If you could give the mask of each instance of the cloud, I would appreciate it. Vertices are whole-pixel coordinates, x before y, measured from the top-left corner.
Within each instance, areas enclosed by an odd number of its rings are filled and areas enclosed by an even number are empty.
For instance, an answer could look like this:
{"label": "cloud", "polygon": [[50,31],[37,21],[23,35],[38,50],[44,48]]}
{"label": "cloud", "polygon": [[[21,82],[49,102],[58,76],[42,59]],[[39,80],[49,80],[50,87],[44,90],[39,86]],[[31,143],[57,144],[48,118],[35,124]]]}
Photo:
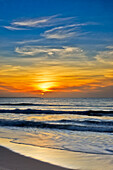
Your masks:
{"label": "cloud", "polygon": [[106,46],[108,47],[105,47],[109,49],[106,51],[100,51],[99,54],[98,54],[95,56],[96,60],[102,63],[109,64],[111,64],[109,65],[113,64],[113,46]]}
{"label": "cloud", "polygon": [[64,17],[59,17],[58,15],[55,15],[51,16],[41,17],[37,18],[20,20],[11,22],[9,26],[4,26],[4,28],[11,30],[20,30],[28,28],[38,28],[45,27],[49,27],[61,24],[65,24],[67,21],[71,21],[76,17],[68,17],[62,18]]}
{"label": "cloud", "polygon": [[44,32],[45,33],[41,35],[48,39],[60,39],[69,38],[75,36],[79,36],[83,34],[84,33],[80,33],[79,27],[81,26],[88,25],[84,23],[80,23],[82,24],[75,24],[67,25],[56,27],[53,28]]}
{"label": "cloud", "polygon": [[52,30],[47,30],[46,32],[48,33],[53,31],[67,28],[76,27],[85,25],[87,24],[70,24],[72,25],[68,25],[56,27],[51,29]]}
{"label": "cloud", "polygon": [[[0,77],[4,84],[1,83],[1,89],[9,91],[24,92],[29,93],[40,93],[39,88],[38,90],[38,85],[45,83],[50,84],[48,83],[52,81],[53,85],[48,89],[52,90],[56,94],[64,92],[69,93],[73,93],[77,92],[81,93],[81,96],[87,92],[86,97],[90,92],[98,95],[99,91],[101,92],[106,92],[108,86],[113,86],[113,77],[112,70],[111,61],[113,50],[108,48],[103,51],[98,52],[98,55],[95,56],[95,60],[91,60],[87,57],[87,53],[79,47],[73,46],[60,46],[62,47],[54,46],[26,46],[22,47],[18,47],[14,50],[17,54],[18,52],[18,56],[23,56],[23,57],[20,61],[20,57],[15,56],[18,61],[18,66],[16,60],[16,66],[10,65],[6,65],[2,68],[1,66]],[[109,92],[109,94],[112,94],[112,89],[110,88]],[[29,66],[25,63],[29,61],[30,62]],[[25,59],[24,56],[29,58]],[[14,58],[12,60],[14,63]],[[19,62],[21,66],[20,68]],[[54,86],[55,82],[56,86]],[[40,57],[45,56],[42,58]],[[11,57],[10,60],[11,63]]]}
{"label": "cloud", "polygon": [[109,49],[113,49],[113,46],[108,46],[105,48]]}
{"label": "cloud", "polygon": [[63,32],[65,31],[60,32],[62,31],[52,34],[45,34],[45,37],[48,39],[62,39],[71,37],[75,35],[75,33],[73,32],[67,31]]}
{"label": "cloud", "polygon": [[[45,31],[43,35],[41,35],[48,39],[62,39],[67,38],[73,36],[74,36],[75,32],[74,31],[74,26],[59,26],[61,27],[56,27],[52,29]],[[68,28],[73,27],[73,30],[72,28],[70,29]]]}
{"label": "cloud", "polygon": [[75,59],[80,60],[81,58],[85,58],[86,59],[85,53],[84,52],[81,48],[77,47],[67,46],[58,47],[46,46],[27,46],[23,47],[16,47],[15,52],[22,55],[23,56],[27,56],[42,57],[42,56],[45,57],[59,58],[63,58],[61,59],[65,58],[65,59],[67,58],[71,60],[73,57],[74,61]]}
{"label": "cloud", "polygon": [[17,44],[21,44],[32,43],[36,43],[44,40],[42,39],[33,39],[29,40],[25,40],[16,42]]}
{"label": "cloud", "polygon": [[4,28],[11,30],[21,30],[26,28],[30,28],[37,27],[47,26],[48,21],[52,18],[50,17],[45,17],[43,18],[39,18],[24,20],[19,21],[15,21],[11,23],[10,22],[10,26],[4,26]]}
{"label": "cloud", "polygon": [[16,21],[12,23],[12,25],[21,26],[32,27],[39,26],[44,23],[48,23],[46,22],[50,19],[49,18],[46,18],[42,19],[34,19],[23,21]]}
{"label": "cloud", "polygon": [[16,27],[10,26],[4,26],[4,28],[5,28],[12,31],[17,30],[27,30],[29,29]]}

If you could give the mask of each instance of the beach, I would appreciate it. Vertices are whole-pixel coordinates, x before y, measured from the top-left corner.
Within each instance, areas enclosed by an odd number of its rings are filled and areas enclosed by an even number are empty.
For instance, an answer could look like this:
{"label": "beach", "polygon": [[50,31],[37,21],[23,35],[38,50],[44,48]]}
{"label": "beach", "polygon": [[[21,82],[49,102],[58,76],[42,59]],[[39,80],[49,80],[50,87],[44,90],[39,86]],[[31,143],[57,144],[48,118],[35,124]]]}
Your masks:
{"label": "beach", "polygon": [[42,170],[66,170],[66,168],[59,167],[54,165],[51,165],[51,164],[40,161],[27,157],[24,156],[11,151],[11,150],[5,148],[0,146],[0,170],[29,170],[33,169],[34,170],[39,170],[37,169]]}
{"label": "beach", "polygon": [[2,144],[2,146],[0,146],[0,170],[32,170],[30,169],[37,170],[63,170],[90,170],[112,170],[113,164],[113,155],[97,154],[92,154],[77,152],[73,152],[55,149],[37,147],[28,145],[18,144],[12,142],[11,139],[0,138],[0,144]]}
{"label": "beach", "polygon": [[113,164],[113,110],[112,99],[103,98],[103,99],[60,99],[55,98],[51,99],[27,98],[0,98],[0,147],[1,145],[0,154],[0,166],[1,170],[5,169],[14,170],[38,169],[38,168],[42,170],[47,169],[63,169],[95,170],[112,170]]}

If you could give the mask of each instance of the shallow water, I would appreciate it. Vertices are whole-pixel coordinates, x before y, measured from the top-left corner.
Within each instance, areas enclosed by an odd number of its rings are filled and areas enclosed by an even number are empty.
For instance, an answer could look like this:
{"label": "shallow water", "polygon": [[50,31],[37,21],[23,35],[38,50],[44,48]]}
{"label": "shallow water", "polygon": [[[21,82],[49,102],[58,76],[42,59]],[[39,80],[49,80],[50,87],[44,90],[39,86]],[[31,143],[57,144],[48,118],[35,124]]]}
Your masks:
{"label": "shallow water", "polygon": [[[78,152],[74,152],[63,150],[47,148],[33,146],[29,145],[19,144],[12,143],[11,139],[1,138],[0,139],[1,144],[2,142],[2,146],[4,146],[16,152],[26,156],[29,157],[53,164],[68,168],[74,169],[85,170],[105,170],[107,169],[112,170],[113,164],[113,155],[108,155],[94,154],[90,154]],[[5,130],[4,131],[5,133]]]}
{"label": "shallow water", "polygon": [[[96,154],[113,155],[113,98],[90,99],[86,98],[82,99],[58,99],[54,98],[54,99],[30,98],[0,98],[0,121],[1,133],[4,128],[5,132],[1,134],[1,137],[9,138],[10,137],[14,143],[23,144],[42,147],[47,148],[57,149],[75,152],[80,152],[85,153]],[[7,133],[7,130],[10,130],[10,132]]]}

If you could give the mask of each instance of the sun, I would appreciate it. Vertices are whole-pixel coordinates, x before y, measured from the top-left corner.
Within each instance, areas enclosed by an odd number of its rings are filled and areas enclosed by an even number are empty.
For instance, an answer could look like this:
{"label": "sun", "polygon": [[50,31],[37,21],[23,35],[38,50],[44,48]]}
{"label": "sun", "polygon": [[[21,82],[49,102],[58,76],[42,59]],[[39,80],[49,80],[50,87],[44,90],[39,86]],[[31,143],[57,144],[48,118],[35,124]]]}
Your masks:
{"label": "sun", "polygon": [[58,81],[57,80],[53,80],[53,78],[52,77],[48,77],[51,75],[47,74],[50,75],[45,77],[46,76],[40,76],[40,79],[38,80],[37,81],[38,77],[33,84],[34,90],[38,90],[36,91],[43,95],[48,92],[51,92],[55,90],[55,87],[56,89],[59,85]]}
{"label": "sun", "polygon": [[52,90],[49,88],[53,87],[53,83],[51,82],[42,82],[44,83],[40,83],[38,86],[41,91],[42,89],[42,92],[47,92]]}
{"label": "sun", "polygon": [[54,82],[41,82],[33,85],[35,88],[36,89],[40,91],[42,95],[43,93],[44,95],[44,93],[53,91],[53,89],[52,88],[57,86],[58,85]]}

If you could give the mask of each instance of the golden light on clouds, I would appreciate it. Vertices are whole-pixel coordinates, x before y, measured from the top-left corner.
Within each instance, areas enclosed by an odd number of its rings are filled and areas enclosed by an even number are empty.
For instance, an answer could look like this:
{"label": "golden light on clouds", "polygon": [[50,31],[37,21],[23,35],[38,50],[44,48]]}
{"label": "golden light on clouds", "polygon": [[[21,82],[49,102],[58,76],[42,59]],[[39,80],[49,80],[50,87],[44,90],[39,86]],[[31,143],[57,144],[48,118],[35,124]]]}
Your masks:
{"label": "golden light on clouds", "polygon": [[43,92],[42,93],[48,92],[52,91],[52,88],[56,86],[54,82],[43,82],[41,83],[35,84],[34,87],[39,90]]}
{"label": "golden light on clouds", "polygon": [[[107,87],[113,86],[113,69],[111,53],[107,52],[102,52],[97,55],[90,60],[89,60],[87,56],[84,52],[83,50],[74,48],[68,48],[70,47],[58,50],[57,57],[52,59],[48,58],[42,59],[44,58],[31,58],[33,59],[28,58],[27,60],[28,64],[26,65],[26,61],[23,57],[21,60],[24,63],[20,64],[20,59],[16,60],[16,62],[11,65],[1,65],[0,74],[0,87],[1,93],[5,91],[7,93],[16,93],[16,92],[20,94],[21,93],[25,95],[27,94],[36,96],[44,94],[45,95],[51,95],[54,97],[57,93],[79,93],[83,94],[85,92],[94,92]],[[108,56],[109,60],[108,61],[104,55],[104,54]],[[102,62],[105,60],[107,62]],[[12,59],[13,63],[14,59]],[[52,51],[51,48],[50,51]]]}

